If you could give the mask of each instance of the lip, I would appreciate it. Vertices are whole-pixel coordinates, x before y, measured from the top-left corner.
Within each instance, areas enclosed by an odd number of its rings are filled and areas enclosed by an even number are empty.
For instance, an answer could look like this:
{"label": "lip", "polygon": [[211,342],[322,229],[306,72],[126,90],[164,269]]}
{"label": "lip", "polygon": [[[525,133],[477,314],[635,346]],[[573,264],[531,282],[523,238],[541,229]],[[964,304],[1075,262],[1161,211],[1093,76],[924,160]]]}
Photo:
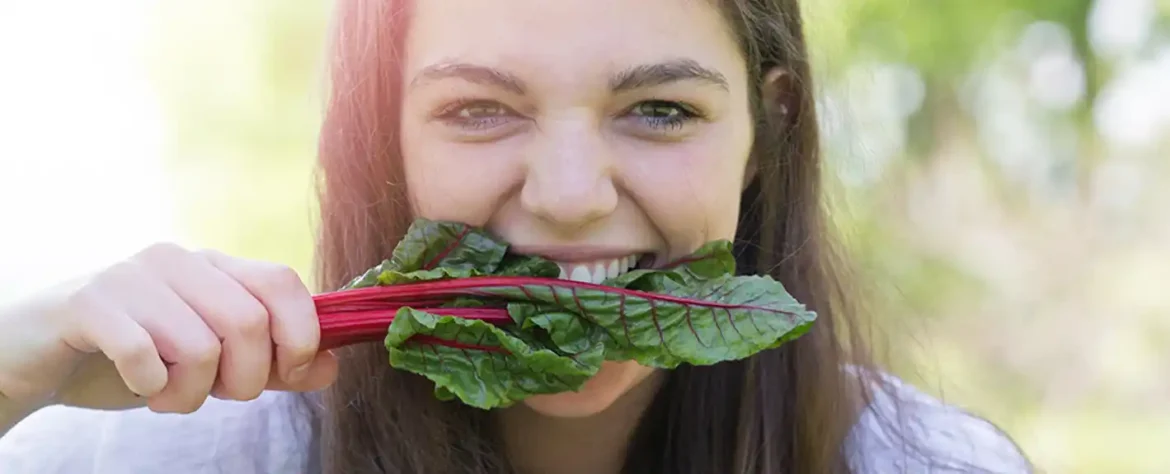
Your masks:
{"label": "lip", "polygon": [[625,257],[631,255],[641,257],[647,254],[652,254],[653,250],[606,246],[566,246],[544,245],[511,245],[510,250],[517,254],[538,256],[546,259],[565,263],[584,262]]}

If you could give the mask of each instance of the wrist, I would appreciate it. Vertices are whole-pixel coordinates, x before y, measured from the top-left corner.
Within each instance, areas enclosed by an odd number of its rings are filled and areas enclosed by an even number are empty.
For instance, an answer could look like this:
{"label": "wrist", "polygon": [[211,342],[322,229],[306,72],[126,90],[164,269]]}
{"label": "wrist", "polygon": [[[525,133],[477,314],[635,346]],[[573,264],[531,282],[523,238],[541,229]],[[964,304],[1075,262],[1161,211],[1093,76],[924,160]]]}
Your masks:
{"label": "wrist", "polygon": [[51,400],[34,401],[37,399],[27,399],[23,400],[11,398],[0,392],[0,436],[2,436],[24,419],[43,408],[52,405]]}

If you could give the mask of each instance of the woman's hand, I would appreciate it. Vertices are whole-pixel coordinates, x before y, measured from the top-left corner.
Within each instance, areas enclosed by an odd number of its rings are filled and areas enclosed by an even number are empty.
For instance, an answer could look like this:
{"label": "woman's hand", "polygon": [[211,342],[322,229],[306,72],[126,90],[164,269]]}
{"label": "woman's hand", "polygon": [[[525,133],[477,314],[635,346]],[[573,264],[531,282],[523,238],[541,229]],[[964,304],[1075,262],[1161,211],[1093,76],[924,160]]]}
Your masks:
{"label": "woman's hand", "polygon": [[54,404],[107,409],[147,406],[155,412],[189,413],[199,408],[209,396],[233,400],[251,400],[265,390],[311,391],[325,388],[337,375],[337,362],[329,352],[318,352],[319,328],[312,296],[296,273],[284,266],[235,258],[213,251],[191,252],[174,245],[158,244],[93,276],[70,282],[0,313],[0,390],[10,407]]}

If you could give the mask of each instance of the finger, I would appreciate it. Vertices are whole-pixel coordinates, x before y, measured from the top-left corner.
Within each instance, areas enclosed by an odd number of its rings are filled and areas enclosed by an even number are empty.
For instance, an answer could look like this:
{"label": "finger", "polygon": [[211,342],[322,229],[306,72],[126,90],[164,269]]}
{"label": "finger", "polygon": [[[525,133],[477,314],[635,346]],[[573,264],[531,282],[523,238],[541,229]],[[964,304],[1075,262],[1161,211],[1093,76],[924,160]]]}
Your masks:
{"label": "finger", "polygon": [[221,349],[220,341],[203,320],[168,286],[145,271],[147,275],[140,278],[132,285],[122,287],[134,291],[136,295],[124,295],[123,300],[128,302],[128,312],[151,336],[163,361],[168,363],[168,383],[162,391],[149,399],[147,404],[153,411],[164,412],[189,413],[195,411],[206,401],[216,377]]}
{"label": "finger", "polygon": [[108,305],[95,302],[89,305],[90,310],[79,323],[79,338],[82,342],[79,346],[95,348],[112,361],[120,377],[130,391],[142,397],[152,397],[160,393],[168,383],[168,371],[149,333],[125,313]]}
{"label": "finger", "polygon": [[266,389],[272,390],[298,392],[309,392],[321,390],[332,384],[338,376],[338,360],[332,353],[325,351],[318,354],[310,363],[304,377],[298,381],[290,383],[274,374]]}
{"label": "finger", "polygon": [[272,362],[272,340],[269,333],[269,311],[244,286],[200,256],[180,249],[166,259],[166,264],[153,267],[187,305],[193,309],[222,341],[222,352],[219,357],[218,376],[211,391],[216,397],[234,400],[251,400],[258,397],[267,383]]}
{"label": "finger", "polygon": [[276,370],[279,378],[290,384],[296,384],[307,376],[313,362],[318,354],[320,331],[316,310],[311,294],[295,271],[285,266],[231,258],[214,251],[202,251],[209,262],[238,281],[267,308],[270,318],[269,330],[275,347]]}

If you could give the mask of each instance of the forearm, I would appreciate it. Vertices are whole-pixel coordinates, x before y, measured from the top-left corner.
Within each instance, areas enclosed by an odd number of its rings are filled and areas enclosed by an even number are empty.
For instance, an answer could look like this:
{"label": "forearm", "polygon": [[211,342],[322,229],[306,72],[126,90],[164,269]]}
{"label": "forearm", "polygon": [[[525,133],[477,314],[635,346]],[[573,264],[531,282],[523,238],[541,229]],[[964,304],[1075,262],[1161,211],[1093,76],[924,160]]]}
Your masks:
{"label": "forearm", "polygon": [[16,304],[0,306],[0,326],[8,328],[0,334],[0,436],[5,435],[21,421],[41,408],[49,404],[49,400],[39,401],[41,397],[29,396],[27,372],[17,369],[21,365],[16,359],[26,355],[30,349],[24,345],[31,339],[37,339],[28,332],[19,330],[25,327],[17,316],[26,314],[40,308],[39,300],[20,301]]}

